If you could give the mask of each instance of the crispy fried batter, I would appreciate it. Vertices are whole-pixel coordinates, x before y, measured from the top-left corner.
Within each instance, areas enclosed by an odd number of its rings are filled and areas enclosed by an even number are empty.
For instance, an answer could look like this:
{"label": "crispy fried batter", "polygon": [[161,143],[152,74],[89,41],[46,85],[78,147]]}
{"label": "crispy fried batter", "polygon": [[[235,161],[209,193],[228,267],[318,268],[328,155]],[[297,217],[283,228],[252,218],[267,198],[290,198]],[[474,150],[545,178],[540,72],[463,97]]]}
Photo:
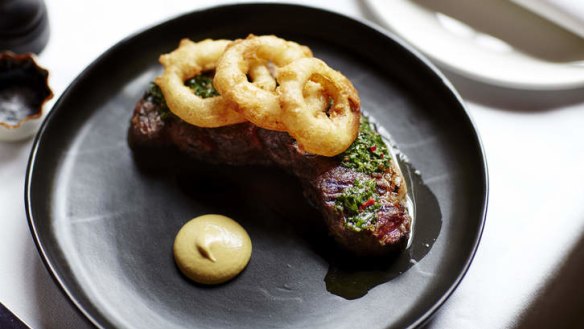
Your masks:
{"label": "crispy fried batter", "polygon": [[[355,89],[347,78],[339,72],[332,69],[319,59],[313,58],[304,58],[295,61],[280,69],[278,79],[280,84],[278,90],[283,111],[283,121],[290,135],[295,138],[301,148],[308,152],[326,156],[334,156],[343,152],[352,144],[358,134],[360,117],[360,99]],[[310,82],[320,85],[320,90],[306,90],[305,85]],[[315,92],[320,96],[320,104],[314,104]],[[330,97],[330,101],[325,101],[322,105],[322,94],[326,98]]]}
{"label": "crispy fried batter", "polygon": [[274,88],[263,88],[249,82],[246,74],[254,74],[251,64],[259,62],[267,64],[272,63],[276,69],[276,81],[277,79],[277,69],[290,63],[297,59],[312,56],[310,49],[304,46],[271,35],[259,36],[250,35],[246,39],[236,40],[228,47],[218,63],[214,81],[215,86],[222,95],[238,105],[239,109],[246,119],[258,126],[269,130],[286,131],[287,129],[282,122],[279,95],[275,92],[276,84],[270,85]]}

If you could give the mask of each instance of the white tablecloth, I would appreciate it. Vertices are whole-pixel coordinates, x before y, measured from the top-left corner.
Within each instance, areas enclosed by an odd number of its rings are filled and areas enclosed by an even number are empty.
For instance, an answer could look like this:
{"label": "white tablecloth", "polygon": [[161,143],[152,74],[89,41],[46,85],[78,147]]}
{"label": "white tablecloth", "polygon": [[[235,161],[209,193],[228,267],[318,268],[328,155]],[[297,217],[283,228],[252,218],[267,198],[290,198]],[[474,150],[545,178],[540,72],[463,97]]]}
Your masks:
{"label": "white tablecloth", "polygon": [[[455,78],[454,82],[465,98],[487,100],[488,106],[469,101],[468,106],[484,142],[490,174],[490,200],[485,230],[476,258],[460,286],[427,326],[433,328],[584,327],[584,283],[584,144],[584,90],[552,93],[530,93],[506,91]],[[0,143],[0,301],[34,328],[81,328],[90,327],[61,293],[40,260],[26,222],[23,197],[24,175],[32,140],[16,143]],[[215,1],[121,1],[117,0],[83,1],[46,0],[50,16],[51,36],[48,46],[40,56],[40,63],[51,71],[50,82],[57,97],[80,72],[101,53],[126,36],[180,13],[219,2]],[[359,0],[322,1],[293,1],[327,8],[353,17],[372,18],[367,8]]]}

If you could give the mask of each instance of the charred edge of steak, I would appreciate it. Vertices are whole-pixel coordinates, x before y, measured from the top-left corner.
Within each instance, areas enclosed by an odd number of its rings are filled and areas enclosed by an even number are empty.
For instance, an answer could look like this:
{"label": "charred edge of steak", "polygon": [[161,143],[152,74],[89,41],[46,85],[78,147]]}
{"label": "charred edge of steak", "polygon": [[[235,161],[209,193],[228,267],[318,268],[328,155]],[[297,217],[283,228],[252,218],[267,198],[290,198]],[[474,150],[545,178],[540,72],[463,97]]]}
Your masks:
{"label": "charred edge of steak", "polygon": [[[287,133],[266,130],[249,123],[243,123],[217,128],[201,128],[186,123],[170,113],[163,102],[150,90],[137,103],[132,116],[127,139],[132,149],[139,150],[155,147],[173,147],[193,158],[204,162],[234,165],[275,165],[297,176],[301,182],[309,202],[321,212],[331,233],[339,244],[354,254],[368,256],[380,255],[405,249],[410,233],[411,219],[405,206],[405,183],[399,171],[393,162],[381,172],[365,173],[342,165],[343,157],[325,157],[304,153]],[[357,228],[348,224],[349,213],[339,206],[339,200],[350,188],[354,188],[360,182],[372,182],[371,200],[358,207],[374,204],[375,220],[363,227]]]}

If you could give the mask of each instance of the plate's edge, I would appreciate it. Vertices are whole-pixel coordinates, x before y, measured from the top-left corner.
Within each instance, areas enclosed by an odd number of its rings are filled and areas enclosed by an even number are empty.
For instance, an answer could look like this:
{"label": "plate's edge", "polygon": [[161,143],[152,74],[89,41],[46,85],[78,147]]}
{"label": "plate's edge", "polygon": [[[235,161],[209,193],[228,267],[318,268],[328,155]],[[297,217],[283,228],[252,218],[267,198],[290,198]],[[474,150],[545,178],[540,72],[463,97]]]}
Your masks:
{"label": "plate's edge", "polygon": [[[436,66],[419,51],[391,32],[374,23],[364,19],[347,16],[341,13],[313,6],[287,3],[269,2],[256,2],[254,3],[240,3],[209,6],[170,17],[162,21],[150,25],[125,37],[101,54],[90,64],[72,81],[52,107],[56,108],[70,92],[93,68],[98,65],[117,49],[129,42],[134,38],[158,26],[180,18],[199,13],[225,8],[246,6],[250,7],[273,6],[302,8],[324,12],[330,15],[340,16],[345,19],[352,20],[392,40],[408,51],[435,74],[458,101],[474,134],[483,164],[483,187],[484,196],[482,202],[480,229],[475,237],[472,250],[461,272],[439,300],[407,328],[418,328],[428,322],[436,312],[454,292],[468,271],[476,253],[483,233],[485,224],[489,193],[488,167],[483,143],[473,120],[462,98],[452,84]],[[47,255],[43,244],[40,240],[34,223],[30,201],[31,195],[30,183],[34,168],[34,164],[41,139],[55,112],[51,110],[43,122],[34,139],[28,161],[25,177],[24,195],[25,199],[25,209],[28,225],[33,237],[34,242],[44,264],[59,288],[80,313],[96,327],[102,329],[107,329],[87,311],[69,290],[56,272]]]}
{"label": "plate's edge", "polygon": [[41,128],[34,138],[33,145],[29,157],[25,177],[24,195],[25,203],[25,210],[28,224],[34,243],[42,261],[51,277],[57,284],[57,286],[67,298],[68,302],[72,304],[77,310],[83,314],[85,321],[89,320],[90,323],[99,328],[103,328],[79,303],[69,290],[56,272],[45,251],[45,247],[41,241],[35,225],[32,213],[32,209],[30,201],[31,197],[31,190],[30,186],[32,173],[37,152],[42,129],[45,125],[44,121]]}
{"label": "plate's edge", "polygon": [[[431,59],[439,66],[453,73],[470,79],[476,81],[503,88],[507,88],[517,90],[544,91],[576,90],[584,88],[584,80],[573,82],[568,82],[548,84],[543,83],[523,82],[516,82],[492,78],[461,68],[430,53],[419,50],[425,56]],[[405,40],[394,27],[388,22],[387,18],[382,15],[380,6],[378,0],[363,0],[371,13],[379,23],[394,34]]]}
{"label": "plate's edge", "polygon": [[[59,289],[67,298],[68,302],[72,305],[82,314],[85,321],[88,321],[96,327],[102,329],[106,329],[89,313],[88,313],[69,290],[56,271],[45,251],[45,247],[41,241],[35,225],[32,213],[32,207],[30,202],[31,196],[31,179],[34,168],[34,164],[39,146],[39,142],[48,120],[53,111],[50,111],[48,116],[43,122],[40,129],[35,136],[29,157],[25,174],[24,197],[27,222],[37,250],[43,263],[47,269],[52,279],[56,282]],[[91,65],[90,65],[72,82],[53,107],[60,103],[61,99],[71,87],[85,72]]]}

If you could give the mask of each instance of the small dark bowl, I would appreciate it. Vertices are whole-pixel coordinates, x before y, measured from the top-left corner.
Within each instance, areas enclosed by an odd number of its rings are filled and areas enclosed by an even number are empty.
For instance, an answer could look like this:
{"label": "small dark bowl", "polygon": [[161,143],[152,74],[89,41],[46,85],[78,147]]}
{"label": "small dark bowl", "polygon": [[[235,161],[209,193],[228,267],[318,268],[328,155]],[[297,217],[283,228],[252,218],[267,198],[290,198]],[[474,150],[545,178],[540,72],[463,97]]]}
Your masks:
{"label": "small dark bowl", "polygon": [[30,136],[34,132],[35,124],[29,124],[29,122],[34,121],[42,116],[44,104],[54,96],[48,84],[48,71],[37,64],[32,54],[17,54],[10,52],[0,52],[0,139],[7,140],[16,140]]}

